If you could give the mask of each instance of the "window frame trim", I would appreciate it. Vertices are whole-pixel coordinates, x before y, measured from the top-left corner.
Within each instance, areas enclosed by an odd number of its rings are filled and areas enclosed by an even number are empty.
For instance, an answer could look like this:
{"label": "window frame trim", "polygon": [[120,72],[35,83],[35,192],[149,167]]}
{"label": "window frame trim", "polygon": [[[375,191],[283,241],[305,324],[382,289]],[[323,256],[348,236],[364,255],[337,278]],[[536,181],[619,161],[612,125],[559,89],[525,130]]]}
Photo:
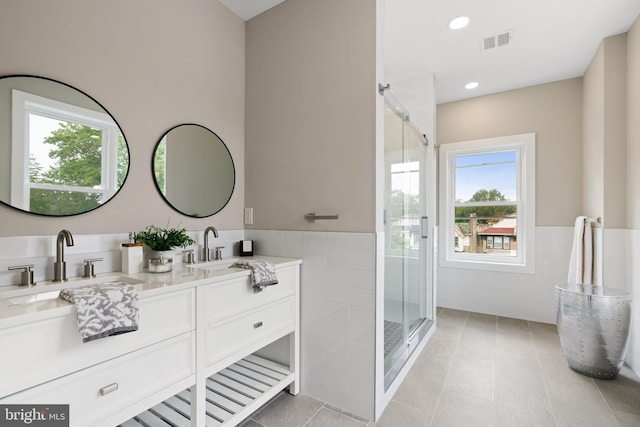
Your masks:
{"label": "window frame trim", "polygon": [[[25,210],[29,210],[31,189],[56,190],[84,193],[93,193],[100,194],[102,202],[112,197],[117,191],[117,162],[119,129],[108,114],[71,104],[14,89],[12,89],[12,128],[11,141],[12,147],[11,204]],[[53,184],[31,183],[29,176],[29,154],[30,150],[29,131],[29,117],[32,113],[58,120],[93,127],[102,130],[101,183],[99,188],[94,188]]]}
{"label": "window frame trim", "polygon": [[[440,200],[440,214],[441,222],[439,263],[441,267],[462,268],[480,270],[511,272],[531,274],[535,273],[535,158],[536,133],[527,133],[506,136],[449,143],[440,146],[439,161],[440,170],[439,177],[441,183]],[[517,150],[517,192],[518,200],[506,203],[517,206],[518,216],[517,257],[509,257],[486,254],[472,254],[455,252],[454,238],[455,186],[455,156],[469,155],[508,150]]]}

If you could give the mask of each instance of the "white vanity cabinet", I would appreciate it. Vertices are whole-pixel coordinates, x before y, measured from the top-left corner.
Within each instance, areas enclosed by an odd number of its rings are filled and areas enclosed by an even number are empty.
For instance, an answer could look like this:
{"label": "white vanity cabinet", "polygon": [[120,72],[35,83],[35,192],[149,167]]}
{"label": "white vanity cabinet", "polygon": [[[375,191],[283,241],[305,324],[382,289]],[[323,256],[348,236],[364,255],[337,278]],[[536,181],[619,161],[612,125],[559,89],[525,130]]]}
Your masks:
{"label": "white vanity cabinet", "polygon": [[134,332],[83,343],[77,325],[75,308],[67,304],[47,312],[45,317],[8,327],[0,328],[0,339],[3,349],[0,353],[0,399],[10,394],[63,376],[179,335],[195,330],[195,289],[186,289],[181,291],[165,293],[140,299],[139,304],[140,313],[139,330]]}
{"label": "white vanity cabinet", "polygon": [[279,284],[255,291],[248,276],[211,284],[198,289],[205,301],[205,315],[201,320],[206,331],[206,364],[208,372],[213,373],[238,359],[259,349],[281,337],[295,330],[296,312],[296,291],[298,280],[298,266],[291,266],[277,270]]}
{"label": "white vanity cabinet", "polygon": [[[204,378],[197,382],[195,397],[205,395],[199,399],[199,404],[209,408],[228,396],[230,392],[239,391],[242,404],[238,407],[228,407],[205,416],[207,427],[219,425],[236,425],[288,386],[290,394],[297,394],[299,389],[299,264],[277,269],[279,284],[258,290],[254,290],[248,277],[210,285],[200,289],[205,296],[205,316],[198,321],[204,321],[206,341],[204,365]],[[275,343],[287,345],[285,360],[281,364],[260,356],[260,350]]]}
{"label": "white vanity cabinet", "polygon": [[213,281],[197,287],[197,371],[195,384],[187,390],[126,422],[122,427],[136,427],[150,425],[164,425],[162,419],[170,419],[173,426],[194,427],[234,426],[238,424],[280,392],[288,387],[291,394],[297,394],[299,390],[299,301],[300,261],[292,262],[276,265],[279,283],[254,292],[248,275]]}
{"label": "white vanity cabinet", "polygon": [[165,398],[168,393],[177,393],[192,384],[194,377],[194,334],[189,332],[116,358],[13,395],[1,401],[5,404],[17,403],[40,404],[69,404],[70,414],[70,425],[79,427],[94,426],[111,427]]}
{"label": "white vanity cabinet", "polygon": [[70,426],[111,426],[138,413],[166,396],[168,392],[176,393],[193,384],[195,379],[195,288],[140,298],[140,319],[138,331],[83,343],[77,328],[75,309],[69,306],[51,310],[46,318],[0,329],[0,341],[12,349],[0,353],[0,367],[2,374],[0,404],[70,404]]}
{"label": "white vanity cabinet", "polygon": [[[166,420],[172,425],[187,427],[235,426],[286,387],[295,395],[299,389],[299,300],[300,260],[272,258],[276,267],[279,283],[255,292],[251,285],[248,271],[239,269],[221,270],[210,273],[192,266],[163,277],[150,275],[140,296],[140,319],[138,331],[83,343],[77,329],[75,308],[67,303],[54,301],[17,315],[0,317],[0,404],[70,404],[70,426],[126,427],[167,425]],[[5,305],[0,310],[12,310]]]}

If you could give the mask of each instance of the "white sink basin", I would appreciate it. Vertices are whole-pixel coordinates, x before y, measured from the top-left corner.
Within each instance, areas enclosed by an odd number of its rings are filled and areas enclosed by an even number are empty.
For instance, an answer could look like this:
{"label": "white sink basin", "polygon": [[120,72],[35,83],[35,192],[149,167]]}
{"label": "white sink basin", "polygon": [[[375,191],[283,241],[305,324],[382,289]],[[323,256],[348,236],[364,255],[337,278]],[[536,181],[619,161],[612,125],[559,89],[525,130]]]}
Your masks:
{"label": "white sink basin", "polygon": [[10,306],[15,305],[21,305],[56,299],[62,289],[81,287],[113,282],[122,282],[134,285],[145,283],[141,280],[135,279],[128,277],[117,275],[112,276],[105,276],[93,278],[70,278],[68,281],[59,283],[47,282],[43,282],[33,286],[25,288],[14,286],[9,290],[0,293],[0,298],[7,300]]}
{"label": "white sink basin", "polygon": [[57,298],[61,290],[57,290],[53,291],[44,292],[29,294],[10,298],[6,298],[10,305],[16,305],[29,304],[42,301],[52,300]]}
{"label": "white sink basin", "polygon": [[189,265],[192,267],[212,271],[223,270],[227,269],[234,263],[240,259],[238,258],[229,258],[229,259],[207,262],[202,262]]}

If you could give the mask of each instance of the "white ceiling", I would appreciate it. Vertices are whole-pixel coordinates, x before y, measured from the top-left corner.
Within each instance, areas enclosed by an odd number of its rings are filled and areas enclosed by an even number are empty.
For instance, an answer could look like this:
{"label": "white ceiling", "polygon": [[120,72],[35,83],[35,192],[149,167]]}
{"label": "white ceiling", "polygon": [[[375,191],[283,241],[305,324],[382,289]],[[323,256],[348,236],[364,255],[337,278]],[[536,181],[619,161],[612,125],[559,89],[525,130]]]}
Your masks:
{"label": "white ceiling", "polygon": [[[425,80],[431,73],[435,74],[437,103],[441,103],[564,79],[582,76],[603,38],[627,31],[640,13],[640,0],[385,0],[385,80],[406,94],[412,93],[412,86],[416,84],[415,93],[424,93]],[[246,21],[285,0],[219,0]],[[512,42],[507,46],[485,51],[480,47],[483,37],[514,29]],[[471,18],[470,24],[462,30],[453,31],[448,28],[449,19],[464,14]],[[464,83],[477,80],[481,85],[475,90],[464,90]]]}
{"label": "white ceiling", "polygon": [[[396,83],[417,78],[427,73],[435,73],[437,102],[442,103],[517,88],[582,76],[604,37],[626,32],[640,13],[640,0],[387,0],[385,14],[385,77],[392,87]],[[507,46],[485,51],[480,47],[482,38],[511,29],[515,30],[512,42]],[[453,31],[448,28],[448,22],[459,14],[470,17],[471,23],[462,30]],[[464,89],[464,83],[477,80],[481,85],[475,90]]]}
{"label": "white ceiling", "polygon": [[218,0],[238,16],[246,21],[263,12],[283,2],[285,0]]}

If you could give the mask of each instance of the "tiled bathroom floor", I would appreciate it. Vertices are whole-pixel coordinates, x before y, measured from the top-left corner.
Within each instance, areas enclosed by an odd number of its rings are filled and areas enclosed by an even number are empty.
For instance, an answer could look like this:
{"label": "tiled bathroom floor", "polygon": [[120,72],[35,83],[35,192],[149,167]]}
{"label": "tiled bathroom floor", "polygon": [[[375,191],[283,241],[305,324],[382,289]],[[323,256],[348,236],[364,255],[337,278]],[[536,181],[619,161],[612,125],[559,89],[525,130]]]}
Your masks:
{"label": "tiled bathroom floor", "polygon": [[437,329],[429,342],[378,422],[374,424],[351,417],[322,402],[304,395],[292,396],[283,394],[245,423],[244,427],[418,427],[483,426],[492,427],[561,426],[594,427],[640,426],[640,380],[626,365],[616,381],[595,380],[571,371],[567,366],[561,351],[556,327],[552,325],[446,309],[438,309]]}

